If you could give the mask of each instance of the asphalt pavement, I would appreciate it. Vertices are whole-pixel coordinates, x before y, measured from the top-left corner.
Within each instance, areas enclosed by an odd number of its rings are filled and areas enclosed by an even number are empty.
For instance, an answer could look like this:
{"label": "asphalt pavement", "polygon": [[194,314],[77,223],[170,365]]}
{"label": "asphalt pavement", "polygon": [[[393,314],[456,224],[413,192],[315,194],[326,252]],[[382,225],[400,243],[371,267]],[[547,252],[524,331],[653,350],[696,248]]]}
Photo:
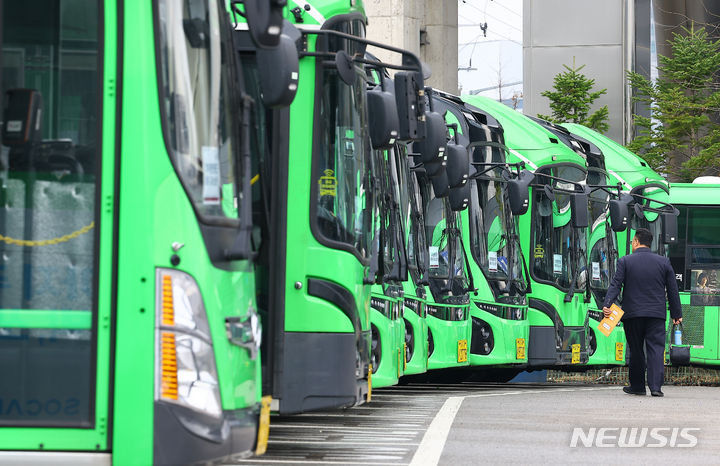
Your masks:
{"label": "asphalt pavement", "polygon": [[242,464],[328,464],[380,465],[401,464],[411,465],[538,464],[668,464],[720,464],[720,388],[665,386],[665,398],[625,395],[619,386],[529,383],[505,384],[412,385],[373,390],[373,402],[356,408],[292,416],[272,416],[268,449],[264,456],[236,461]]}

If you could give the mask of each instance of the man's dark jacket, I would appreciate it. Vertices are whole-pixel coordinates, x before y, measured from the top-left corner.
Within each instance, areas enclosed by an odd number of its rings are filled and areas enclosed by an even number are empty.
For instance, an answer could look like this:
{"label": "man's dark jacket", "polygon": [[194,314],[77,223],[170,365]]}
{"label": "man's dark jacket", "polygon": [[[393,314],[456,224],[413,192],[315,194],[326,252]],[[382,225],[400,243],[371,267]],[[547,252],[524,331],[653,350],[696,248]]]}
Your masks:
{"label": "man's dark jacket", "polygon": [[680,301],[675,275],[669,259],[654,253],[648,247],[641,247],[636,249],[634,253],[623,257],[618,260],[616,272],[613,278],[605,298],[604,307],[609,307],[616,301],[622,285],[623,299],[622,306],[624,313],[623,319],[642,317],[666,318],[666,297],[669,304],[671,318],[676,319],[682,316]]}

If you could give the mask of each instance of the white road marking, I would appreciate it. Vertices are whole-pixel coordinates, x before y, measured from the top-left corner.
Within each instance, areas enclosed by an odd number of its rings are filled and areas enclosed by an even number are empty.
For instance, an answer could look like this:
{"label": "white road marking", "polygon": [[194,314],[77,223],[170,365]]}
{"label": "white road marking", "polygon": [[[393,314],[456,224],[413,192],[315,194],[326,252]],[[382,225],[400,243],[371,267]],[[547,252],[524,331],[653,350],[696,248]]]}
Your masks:
{"label": "white road marking", "polygon": [[411,461],[410,466],[437,466],[455,417],[463,401],[467,398],[473,398],[514,395],[530,395],[540,393],[565,392],[569,392],[582,390],[586,391],[618,389],[615,387],[605,387],[603,388],[592,388],[588,389],[570,388],[546,389],[530,391],[515,391],[495,393],[488,393],[460,396],[456,396],[448,398],[429,426],[422,440]]}
{"label": "white road marking", "polygon": [[448,398],[431,423],[426,432],[410,464],[411,466],[432,465],[437,465],[449,432],[455,417],[465,397],[460,397],[454,396]]}

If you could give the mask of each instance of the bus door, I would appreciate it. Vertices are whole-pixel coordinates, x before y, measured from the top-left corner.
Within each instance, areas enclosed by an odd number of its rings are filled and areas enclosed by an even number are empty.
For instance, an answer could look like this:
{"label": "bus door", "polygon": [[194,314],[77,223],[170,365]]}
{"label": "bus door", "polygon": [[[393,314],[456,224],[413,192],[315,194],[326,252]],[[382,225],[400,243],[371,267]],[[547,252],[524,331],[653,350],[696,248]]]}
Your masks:
{"label": "bus door", "polygon": [[[100,255],[100,227],[104,225],[103,235],[111,240],[112,208],[100,210],[100,165],[103,74],[101,70],[104,22],[98,2],[58,1],[42,2],[42,9],[34,2],[0,2],[2,45],[0,56],[2,111],[0,129],[0,450],[107,450],[110,313],[110,277],[101,272],[110,270],[111,255]],[[101,224],[101,214],[109,219]]]}

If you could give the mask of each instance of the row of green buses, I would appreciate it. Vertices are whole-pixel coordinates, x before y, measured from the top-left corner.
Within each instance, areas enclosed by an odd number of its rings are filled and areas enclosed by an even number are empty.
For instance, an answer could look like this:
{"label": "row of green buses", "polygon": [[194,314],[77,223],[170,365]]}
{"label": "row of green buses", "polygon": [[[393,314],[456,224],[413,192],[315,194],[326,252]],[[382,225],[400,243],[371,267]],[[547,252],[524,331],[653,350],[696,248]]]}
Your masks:
{"label": "row of green buses", "polygon": [[[264,453],[270,412],[289,414],[357,405],[372,400],[372,389],[413,380],[509,380],[521,371],[551,368],[574,370],[625,364],[622,328],[607,338],[594,331],[617,258],[628,252],[632,228],[647,227],[655,233],[657,253],[669,254],[691,296],[683,298],[695,317],[688,317],[695,363],[717,360],[717,338],[706,325],[717,321],[717,308],[708,297],[715,284],[712,239],[702,232],[708,218],[689,206],[674,210],[668,184],[632,153],[585,127],[532,120],[488,98],[452,95],[425,86],[425,67],[414,54],[366,39],[362,1],[213,0],[106,1],[48,0],[40,16],[30,4],[0,1],[0,85],[3,101],[0,165],[0,370],[0,461],[57,464],[179,464],[224,460]],[[680,257],[679,245],[689,241],[698,254]]]}

